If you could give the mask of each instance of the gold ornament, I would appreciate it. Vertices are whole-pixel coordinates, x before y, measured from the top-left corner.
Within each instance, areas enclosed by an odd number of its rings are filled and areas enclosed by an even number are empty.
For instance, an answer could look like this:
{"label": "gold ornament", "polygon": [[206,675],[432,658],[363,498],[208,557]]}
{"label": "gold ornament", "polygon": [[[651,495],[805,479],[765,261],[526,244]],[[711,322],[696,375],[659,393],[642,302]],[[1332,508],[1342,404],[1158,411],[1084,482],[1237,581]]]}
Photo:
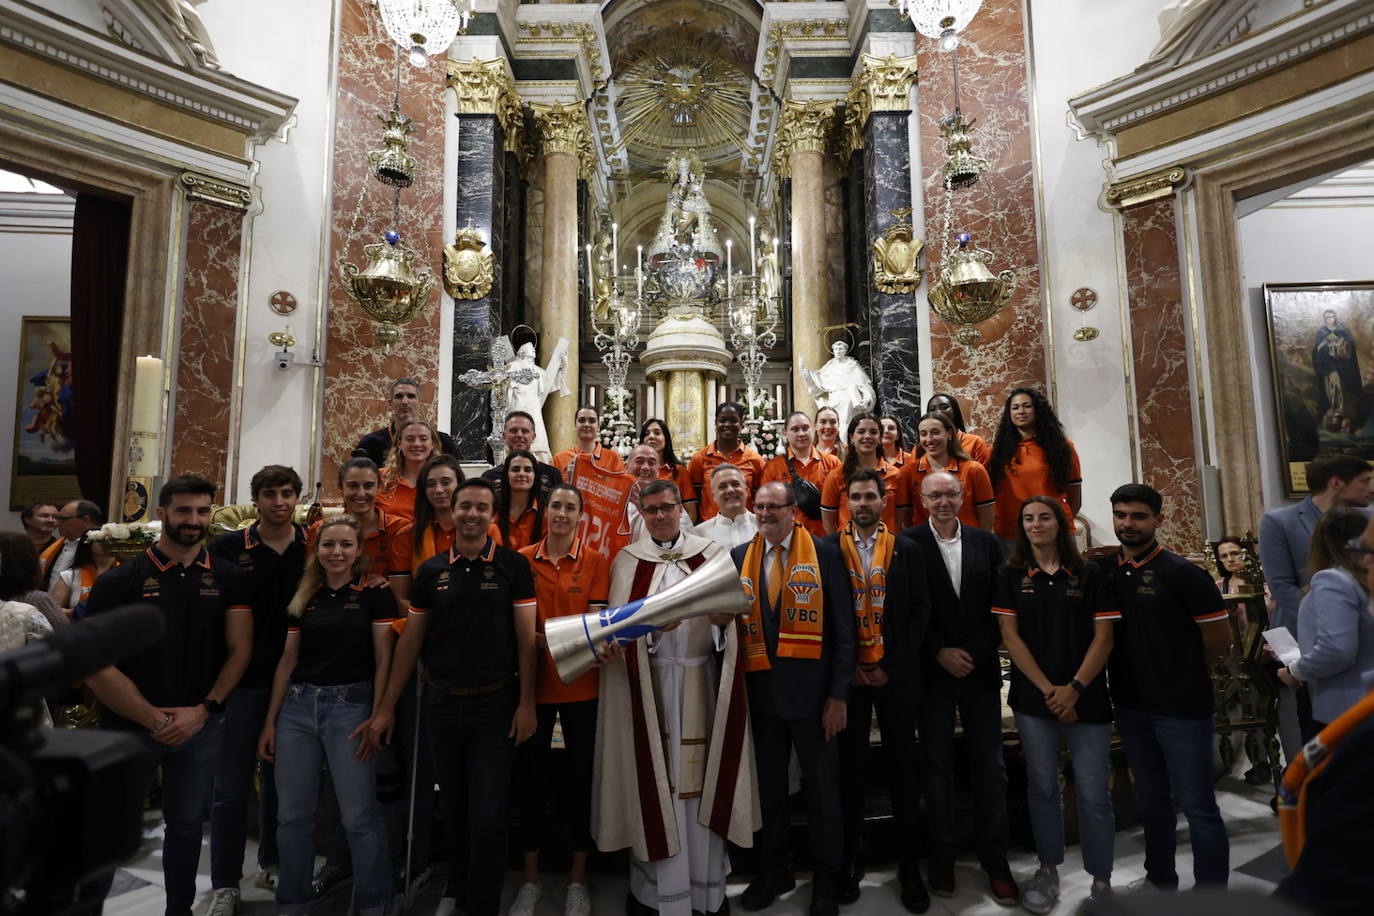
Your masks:
{"label": "gold ornament", "polygon": [[401,114],[397,105],[393,105],[388,117],[378,119],[384,124],[383,149],[370,151],[367,156],[375,177],[383,183],[397,187],[409,187],[413,181],[417,161],[407,153],[408,134],[415,132],[412,119]]}
{"label": "gold ornament", "polygon": [[882,292],[892,294],[908,294],[914,292],[921,282],[921,272],[916,263],[924,246],[923,240],[914,238],[913,228],[907,218],[912,213],[911,208],[900,208],[889,212],[898,220],[887,229],[884,235],[875,239],[873,245],[873,261],[874,283]]}
{"label": "gold ornament", "polygon": [[959,233],[959,249],[946,257],[939,282],[931,287],[928,296],[931,307],[942,320],[959,328],[955,338],[970,347],[981,339],[981,332],[972,326],[993,317],[1011,298],[1017,286],[1015,272],[1007,268],[994,276],[986,265],[992,253],[981,248],[969,248],[970,238],[969,233]]}
{"label": "gold ornament", "polygon": [[809,151],[824,153],[827,138],[833,122],[835,111],[834,103],[814,100],[803,103],[788,99],[784,103],[774,145],[774,171],[781,179],[790,177],[790,159],[791,153]]}
{"label": "gold ornament", "polygon": [[484,298],[490,293],[494,276],[492,251],[483,241],[479,233],[473,228],[469,219],[468,226],[457,231],[454,244],[444,247],[444,286],[449,295],[456,299],[473,300]]}
{"label": "gold ornament", "polygon": [[575,156],[579,162],[580,178],[589,179],[596,163],[596,155],[591,136],[590,125],[584,107],[578,103],[556,104],[533,103],[531,107],[538,127],[544,154],[563,153]]}
{"label": "gold ornament", "polygon": [[388,233],[388,241],[364,246],[367,263],[362,270],[340,258],[338,262],[339,277],[348,298],[379,324],[377,335],[384,355],[389,355],[392,347],[403,336],[400,327],[413,319],[424,306],[433,287],[434,276],[428,267],[414,268],[419,256],[413,249],[400,245],[394,233]]}

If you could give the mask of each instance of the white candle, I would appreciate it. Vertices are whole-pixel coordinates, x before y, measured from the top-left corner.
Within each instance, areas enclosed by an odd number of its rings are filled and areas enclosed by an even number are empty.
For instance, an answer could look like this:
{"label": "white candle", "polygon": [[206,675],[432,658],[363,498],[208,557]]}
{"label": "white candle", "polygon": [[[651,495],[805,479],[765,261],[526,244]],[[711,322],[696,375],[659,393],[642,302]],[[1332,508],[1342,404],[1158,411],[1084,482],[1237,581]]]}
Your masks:
{"label": "white candle", "polygon": [[756,274],[755,257],[755,240],[756,218],[752,216],[749,219],[750,240],[749,244],[750,248],[750,272],[751,276]]}
{"label": "white candle", "polygon": [[613,256],[612,263],[618,260],[618,223],[613,223],[612,227],[613,239]]}
{"label": "white candle", "polygon": [[637,291],[637,297],[642,300],[643,297],[643,273],[642,268],[638,267],[636,269]]}
{"label": "white candle", "polygon": [[727,298],[732,298],[732,240],[726,239],[727,259]]}
{"label": "white candle", "polygon": [[586,257],[586,264],[589,289],[592,283],[593,266],[592,257],[592,246],[588,243],[585,247]]}
{"label": "white candle", "polygon": [[162,407],[163,364],[161,358],[146,356],[136,358],[134,392],[130,420],[131,444],[136,445],[135,454],[131,454],[128,475],[136,477],[156,477],[159,461],[158,445]]}

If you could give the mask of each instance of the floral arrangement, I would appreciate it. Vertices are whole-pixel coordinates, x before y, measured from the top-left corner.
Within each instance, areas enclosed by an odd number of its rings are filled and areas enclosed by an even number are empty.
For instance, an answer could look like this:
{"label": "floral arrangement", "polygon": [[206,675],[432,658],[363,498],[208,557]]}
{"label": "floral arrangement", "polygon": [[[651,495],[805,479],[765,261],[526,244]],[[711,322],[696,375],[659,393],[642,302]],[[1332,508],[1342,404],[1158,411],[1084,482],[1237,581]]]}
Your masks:
{"label": "floral arrangement", "polygon": [[157,541],[161,533],[161,521],[156,521],[146,524],[131,524],[112,522],[87,532],[84,537],[86,541],[100,544],[110,553],[121,559],[128,559],[140,554]]}
{"label": "floral arrangement", "polygon": [[748,418],[743,422],[740,437],[741,441],[752,446],[765,458],[785,453],[785,441],[780,429],[780,420],[775,416],[774,404],[766,389],[755,389],[753,403],[744,405]]}
{"label": "floral arrangement", "polygon": [[605,392],[605,401],[600,412],[599,438],[603,446],[614,450],[624,458],[638,442],[637,431],[632,421],[633,414],[631,398],[631,393],[626,389],[607,388]]}

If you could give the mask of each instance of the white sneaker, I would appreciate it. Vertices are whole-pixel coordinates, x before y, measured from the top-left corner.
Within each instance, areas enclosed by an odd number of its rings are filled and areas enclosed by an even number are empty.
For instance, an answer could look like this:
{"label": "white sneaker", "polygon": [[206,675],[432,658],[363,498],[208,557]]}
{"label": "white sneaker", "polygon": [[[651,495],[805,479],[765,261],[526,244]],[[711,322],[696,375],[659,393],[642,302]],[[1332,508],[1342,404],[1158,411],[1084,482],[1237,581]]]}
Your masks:
{"label": "white sneaker", "polygon": [[1052,909],[1059,896],[1059,878],[1056,872],[1042,866],[1024,887],[1022,893],[1022,904],[1025,909],[1034,914],[1046,914]]}
{"label": "white sneaker", "polygon": [[515,900],[507,911],[507,916],[533,916],[535,906],[542,893],[541,885],[537,883],[523,883],[520,888]]}
{"label": "white sneaker", "polygon": [[220,888],[213,891],[210,905],[206,916],[234,916],[238,912],[240,897],[240,891],[236,888]]}
{"label": "white sneaker", "polygon": [[261,889],[272,891],[276,889],[276,880],[270,870],[266,869],[260,869],[251,876],[254,886]]}
{"label": "white sneaker", "polygon": [[456,906],[456,898],[446,896],[441,898],[434,912],[434,916],[454,916],[459,913]]}
{"label": "white sneaker", "polygon": [[567,891],[564,916],[590,916],[591,910],[589,895],[585,884],[579,883],[569,883]]}

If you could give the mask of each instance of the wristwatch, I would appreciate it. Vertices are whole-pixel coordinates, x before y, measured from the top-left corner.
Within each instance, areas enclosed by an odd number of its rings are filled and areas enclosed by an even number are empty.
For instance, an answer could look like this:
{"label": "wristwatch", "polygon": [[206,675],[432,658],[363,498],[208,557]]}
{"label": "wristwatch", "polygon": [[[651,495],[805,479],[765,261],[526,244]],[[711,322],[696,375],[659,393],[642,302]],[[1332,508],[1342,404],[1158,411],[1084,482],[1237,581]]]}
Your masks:
{"label": "wristwatch", "polygon": [[1073,688],[1080,695],[1084,693],[1087,686],[1075,678],[1069,682],[1069,686]]}
{"label": "wristwatch", "polygon": [[203,700],[201,705],[204,706],[210,715],[217,715],[222,713],[225,708],[223,703],[218,701],[213,700],[207,697]]}

